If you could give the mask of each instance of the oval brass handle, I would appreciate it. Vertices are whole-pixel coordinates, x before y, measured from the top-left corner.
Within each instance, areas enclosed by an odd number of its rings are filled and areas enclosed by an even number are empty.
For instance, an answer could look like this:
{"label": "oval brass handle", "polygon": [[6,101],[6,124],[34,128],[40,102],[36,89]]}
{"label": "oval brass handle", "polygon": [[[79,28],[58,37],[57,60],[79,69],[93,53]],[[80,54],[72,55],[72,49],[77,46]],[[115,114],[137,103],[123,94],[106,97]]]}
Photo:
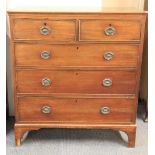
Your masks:
{"label": "oval brass handle", "polygon": [[100,109],[100,113],[104,115],[109,114],[111,111],[109,107],[103,107]]}
{"label": "oval brass handle", "polygon": [[42,51],[41,54],[41,58],[44,59],[48,59],[52,56],[51,55],[49,51]]}
{"label": "oval brass handle", "polygon": [[52,81],[50,79],[46,78],[42,79],[42,85],[46,87],[51,85]]}
{"label": "oval brass handle", "polygon": [[105,29],[104,31],[107,36],[111,36],[115,34],[116,33],[116,29],[114,27],[110,26],[106,28]]}
{"label": "oval brass handle", "polygon": [[104,59],[109,61],[110,60],[112,59],[114,55],[113,52],[109,51],[107,52],[105,52],[104,55]]}
{"label": "oval brass handle", "polygon": [[43,106],[41,109],[42,113],[47,114],[51,113],[51,107],[47,106]]}
{"label": "oval brass handle", "polygon": [[43,35],[47,35],[51,32],[50,31],[49,27],[45,26],[44,26],[40,28],[40,33]]}
{"label": "oval brass handle", "polygon": [[112,80],[110,79],[104,79],[102,84],[104,85],[102,86],[108,87],[112,85]]}

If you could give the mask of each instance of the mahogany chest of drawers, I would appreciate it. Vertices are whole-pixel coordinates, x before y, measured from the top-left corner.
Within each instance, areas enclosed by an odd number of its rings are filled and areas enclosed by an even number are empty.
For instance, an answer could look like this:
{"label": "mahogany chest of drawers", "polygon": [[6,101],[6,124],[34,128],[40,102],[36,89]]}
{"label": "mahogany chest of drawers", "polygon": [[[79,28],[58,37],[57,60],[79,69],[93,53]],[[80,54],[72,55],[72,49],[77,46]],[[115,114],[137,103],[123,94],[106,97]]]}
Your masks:
{"label": "mahogany chest of drawers", "polygon": [[19,146],[23,135],[26,131],[37,130],[41,128],[84,128],[109,129],[120,130],[126,132],[128,136],[128,147],[135,147],[136,127],[136,116],[141,66],[144,33],[146,14],[145,12],[139,13],[43,13],[9,12],[11,36],[14,83],[14,90],[15,112],[16,119],[15,128],[15,135],[16,145]]}

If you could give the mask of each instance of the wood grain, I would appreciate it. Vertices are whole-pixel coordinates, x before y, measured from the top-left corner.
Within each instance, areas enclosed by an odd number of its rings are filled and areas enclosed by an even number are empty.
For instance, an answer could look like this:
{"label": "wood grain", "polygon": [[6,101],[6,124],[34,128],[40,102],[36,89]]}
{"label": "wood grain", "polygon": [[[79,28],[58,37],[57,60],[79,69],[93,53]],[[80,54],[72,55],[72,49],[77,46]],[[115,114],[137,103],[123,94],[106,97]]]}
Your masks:
{"label": "wood grain", "polygon": [[[83,41],[85,40],[90,41],[112,41],[133,40],[140,40],[141,32],[141,24],[139,21],[125,20],[80,20],[80,40]],[[107,36],[104,31],[105,31],[106,28],[110,26],[115,28],[116,32],[115,34],[111,36]]]}
{"label": "wood grain", "polygon": [[[14,34],[14,38],[17,39],[34,40],[42,40],[59,41],[74,41],[75,39],[76,29],[76,25],[75,20],[46,20],[48,19],[40,20],[22,19],[16,19],[14,22],[13,32]],[[49,28],[50,32],[48,35],[42,35],[40,32],[40,28],[45,26],[45,25]]]}
{"label": "wood grain", "polygon": [[[40,70],[18,70],[17,73],[17,91],[21,93],[79,93],[94,94],[92,93],[101,94],[135,94],[136,84],[136,74],[135,72],[127,71],[60,71]],[[104,79],[111,79],[112,81],[112,85],[108,87],[104,87],[102,83]],[[46,87],[42,85],[42,79],[44,79],[45,78],[51,80],[51,85]]]}
{"label": "wood grain", "polygon": [[[22,98],[22,97],[18,99],[19,122],[29,122],[33,121],[38,122],[60,122],[64,121],[71,122],[86,122],[111,123],[132,123],[134,119],[135,107],[134,100],[128,99],[108,99],[110,98],[102,99],[77,99],[79,98],[71,99],[59,99],[47,97],[26,97]],[[41,110],[43,106],[47,106],[51,107],[51,113],[47,114],[44,114]],[[100,112],[101,107],[109,107],[110,109],[110,113],[105,115]]]}
{"label": "wood grain", "polygon": [[[54,67],[86,67],[118,67],[137,67],[139,46],[138,45],[108,44],[68,44],[61,45],[57,44],[56,45],[42,44],[32,44],[16,43],[15,45],[16,65],[24,67],[24,66],[37,67],[45,67],[49,68]],[[42,52],[47,50],[50,54],[50,58],[45,60],[46,59],[41,58],[41,52]],[[109,61],[104,58],[104,54],[107,52],[112,52],[113,54],[113,58]]]}

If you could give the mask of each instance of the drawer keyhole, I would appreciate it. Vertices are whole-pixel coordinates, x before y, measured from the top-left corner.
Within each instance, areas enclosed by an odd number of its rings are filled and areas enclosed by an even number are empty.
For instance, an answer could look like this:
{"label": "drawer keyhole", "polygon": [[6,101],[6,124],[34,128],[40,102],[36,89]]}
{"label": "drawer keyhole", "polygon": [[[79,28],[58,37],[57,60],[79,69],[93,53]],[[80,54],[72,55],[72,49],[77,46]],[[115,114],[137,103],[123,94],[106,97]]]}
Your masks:
{"label": "drawer keyhole", "polygon": [[47,24],[48,23],[44,22],[44,26],[47,26]]}

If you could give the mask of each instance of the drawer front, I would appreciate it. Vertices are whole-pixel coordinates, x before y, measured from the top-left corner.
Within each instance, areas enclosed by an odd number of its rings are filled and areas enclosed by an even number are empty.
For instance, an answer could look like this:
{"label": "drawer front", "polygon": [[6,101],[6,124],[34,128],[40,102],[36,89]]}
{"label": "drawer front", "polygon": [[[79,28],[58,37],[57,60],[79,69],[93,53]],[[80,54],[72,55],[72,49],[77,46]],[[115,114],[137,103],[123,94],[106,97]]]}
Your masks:
{"label": "drawer front", "polygon": [[25,71],[19,70],[17,72],[17,92],[22,93],[88,93],[119,94],[134,94],[136,89],[136,73],[131,71],[67,71],[37,70],[29,70]]}
{"label": "drawer front", "polygon": [[94,123],[92,122],[98,123],[96,122],[111,123],[118,123],[122,122],[129,123],[133,121],[135,116],[136,107],[135,100],[133,99],[117,99],[119,98],[111,99],[106,98],[102,99],[88,99],[90,98],[84,99],[61,99],[46,97],[22,97],[18,99],[18,109],[19,121],[23,121],[48,122],[64,122],[62,121],[70,122],[74,121],[75,122],[89,122]]}
{"label": "drawer front", "polygon": [[139,46],[135,45],[128,45],[106,44],[92,44],[94,45],[89,44],[67,45],[57,45],[35,44],[24,44],[19,43],[15,45],[16,65],[19,66],[27,66],[48,67],[62,67],[66,66],[70,67],[74,66],[79,67],[129,67],[136,67],[137,65],[138,54]]}
{"label": "drawer front", "polygon": [[76,31],[75,33],[76,21],[74,20],[42,20],[24,19],[16,19],[14,22],[13,32],[14,38],[14,39],[29,40],[34,40],[59,41],[75,41],[75,37]]}
{"label": "drawer front", "polygon": [[81,20],[80,23],[80,40],[87,41],[87,40],[90,41],[136,41],[140,40],[141,34],[141,24],[139,21],[125,20]]}

